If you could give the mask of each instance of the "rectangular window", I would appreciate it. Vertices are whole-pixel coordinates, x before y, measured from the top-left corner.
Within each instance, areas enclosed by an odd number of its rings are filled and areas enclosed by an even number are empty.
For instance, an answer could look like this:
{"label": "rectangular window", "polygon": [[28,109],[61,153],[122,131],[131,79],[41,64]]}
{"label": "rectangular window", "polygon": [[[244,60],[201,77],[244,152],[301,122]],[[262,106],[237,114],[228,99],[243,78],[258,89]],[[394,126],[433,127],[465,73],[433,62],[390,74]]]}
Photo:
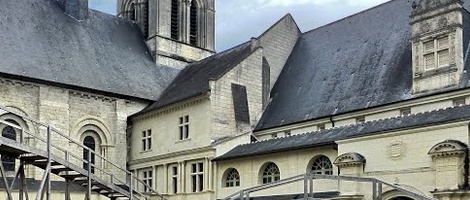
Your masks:
{"label": "rectangular window", "polygon": [[143,151],[147,151],[151,150],[152,146],[152,132],[150,128],[149,130],[143,131],[142,132],[142,149]]}
{"label": "rectangular window", "polygon": [[356,123],[364,123],[365,121],[365,117],[357,117],[356,119]]}
{"label": "rectangular window", "polygon": [[444,36],[446,37],[442,37],[434,39],[429,41],[423,42],[423,51],[424,69],[427,70],[434,69],[440,67],[444,67],[450,64],[451,59],[450,58],[450,53],[449,49],[450,45],[450,41],[448,36]]}
{"label": "rectangular window", "polygon": [[180,140],[184,140],[189,138],[189,116],[187,115],[183,117],[180,117],[179,120],[179,138]]}
{"label": "rectangular window", "polygon": [[458,106],[467,104],[466,103],[466,99],[464,98],[460,98],[458,99],[454,99],[453,102],[453,106]]}
{"label": "rectangular window", "polygon": [[402,116],[406,116],[411,114],[411,108],[404,108],[406,109],[401,109],[400,112],[401,117]]}
{"label": "rectangular window", "polygon": [[202,162],[200,163],[195,163],[190,166],[192,166],[191,171],[192,189],[193,192],[202,192],[204,188],[204,166]]}
{"label": "rectangular window", "polygon": [[152,170],[146,170],[142,172],[143,174],[143,176],[142,180],[145,184],[149,186],[151,188],[149,188],[145,186],[144,188],[144,192],[148,192],[152,191],[149,189],[152,188],[153,172]]}
{"label": "rectangular window", "polygon": [[171,166],[171,173],[172,171],[171,175],[172,181],[171,180],[172,188],[172,193],[174,194],[178,193],[178,168],[177,166],[173,166],[172,168]]}

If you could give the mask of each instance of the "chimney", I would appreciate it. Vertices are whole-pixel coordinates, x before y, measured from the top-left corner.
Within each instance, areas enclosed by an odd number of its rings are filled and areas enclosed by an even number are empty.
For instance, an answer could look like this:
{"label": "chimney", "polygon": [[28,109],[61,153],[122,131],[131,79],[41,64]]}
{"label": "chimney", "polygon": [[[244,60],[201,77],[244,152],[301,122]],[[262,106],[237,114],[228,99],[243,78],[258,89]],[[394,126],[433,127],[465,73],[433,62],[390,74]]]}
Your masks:
{"label": "chimney", "polygon": [[257,48],[260,47],[260,41],[256,38],[252,37],[250,41],[251,43],[251,49],[252,51]]}
{"label": "chimney", "polygon": [[65,13],[78,20],[85,20],[88,16],[88,0],[58,0],[59,4],[64,11]]}

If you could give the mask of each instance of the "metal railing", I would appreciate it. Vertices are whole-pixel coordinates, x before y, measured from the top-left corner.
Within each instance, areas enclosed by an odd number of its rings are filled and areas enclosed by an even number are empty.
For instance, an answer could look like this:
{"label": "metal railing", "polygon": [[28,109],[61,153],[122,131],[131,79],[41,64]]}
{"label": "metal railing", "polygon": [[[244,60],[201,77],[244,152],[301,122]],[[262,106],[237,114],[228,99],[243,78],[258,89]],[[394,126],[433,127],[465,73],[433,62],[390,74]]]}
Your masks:
{"label": "metal railing", "polygon": [[372,184],[372,200],[382,200],[382,189],[384,185],[388,186],[409,196],[417,199],[424,200],[435,200],[434,198],[426,196],[422,194],[417,193],[405,188],[395,184],[390,183],[374,178],[353,177],[341,176],[327,175],[323,175],[311,174],[307,173],[307,174],[300,175],[284,179],[274,182],[260,185],[244,189],[230,195],[221,200],[234,200],[232,199],[249,200],[250,198],[250,194],[256,192],[273,188],[278,187],[289,184],[302,181],[304,182],[304,200],[314,197],[314,180],[336,180],[340,181],[361,182],[366,182]]}
{"label": "metal railing", "polygon": [[[43,155],[47,155],[49,168],[51,163],[50,158],[56,159],[54,161],[66,166],[79,166],[76,171],[87,176],[87,193],[91,195],[91,189],[92,181],[95,181],[103,185],[113,187],[119,190],[124,190],[130,199],[150,199],[150,195],[160,197],[161,200],[166,200],[166,198],[160,194],[151,187],[127,170],[110,161],[103,156],[76,140],[49,125],[17,112],[13,111],[0,105],[0,116],[4,116],[9,114],[21,118],[27,127],[23,127],[12,120],[0,120],[0,125],[5,126],[9,126],[16,130],[15,132],[20,134],[16,136],[16,143],[30,147],[38,152],[42,151]],[[138,190],[138,184],[143,185],[143,192]],[[45,174],[50,173],[50,168]]]}

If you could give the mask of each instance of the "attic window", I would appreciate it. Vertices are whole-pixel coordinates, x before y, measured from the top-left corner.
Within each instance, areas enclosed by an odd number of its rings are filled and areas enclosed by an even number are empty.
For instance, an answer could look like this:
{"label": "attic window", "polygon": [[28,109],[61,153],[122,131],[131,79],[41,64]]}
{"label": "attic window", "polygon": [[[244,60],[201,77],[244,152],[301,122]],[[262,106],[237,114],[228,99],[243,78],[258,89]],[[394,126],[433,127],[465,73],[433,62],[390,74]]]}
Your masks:
{"label": "attic window", "polygon": [[190,11],[190,23],[189,40],[191,45],[197,45],[198,41],[197,39],[198,37],[198,6],[196,0],[194,0],[191,2]]}
{"label": "attic window", "polygon": [[454,99],[453,102],[453,106],[458,106],[465,105],[466,103],[466,99],[464,98],[460,98],[458,99]]}
{"label": "attic window", "polygon": [[401,109],[400,112],[401,117],[402,116],[406,116],[411,114],[411,109],[409,108],[404,108],[406,109]]}
{"label": "attic window", "polygon": [[430,70],[435,69],[439,67],[444,67],[450,64],[450,55],[449,46],[450,42],[448,36],[437,38],[430,40],[423,42],[422,47],[423,45],[423,59],[424,69],[426,70]]}
{"label": "attic window", "polygon": [[180,24],[179,25],[180,17],[180,10],[179,0],[172,0],[171,5],[171,38],[175,40],[179,40]]}
{"label": "attic window", "polygon": [[317,126],[317,130],[325,130],[325,124],[321,124]]}
{"label": "attic window", "polygon": [[361,117],[357,117],[356,119],[356,123],[364,123],[365,121],[365,117],[363,116]]}

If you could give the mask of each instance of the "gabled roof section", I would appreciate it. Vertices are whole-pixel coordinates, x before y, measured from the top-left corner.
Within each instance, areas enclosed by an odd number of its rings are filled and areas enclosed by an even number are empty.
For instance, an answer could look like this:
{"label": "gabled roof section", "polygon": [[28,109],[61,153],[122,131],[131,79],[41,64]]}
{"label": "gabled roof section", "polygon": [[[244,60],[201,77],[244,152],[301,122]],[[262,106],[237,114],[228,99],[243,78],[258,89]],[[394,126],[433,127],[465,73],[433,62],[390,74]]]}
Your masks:
{"label": "gabled roof section", "polygon": [[22,0],[20,1],[3,1],[0,10],[0,71],[0,76],[11,77],[20,77],[24,79],[69,86],[76,88],[102,92],[150,100],[156,100],[179,71],[164,66],[156,66],[145,43],[141,32],[137,25],[129,21],[107,14],[90,10],[88,20],[78,21],[64,13],[55,0]]}
{"label": "gabled roof section", "polygon": [[252,53],[250,41],[220,53],[218,53],[200,61],[191,64],[181,71],[156,102],[137,114],[143,114],[187,99],[201,95],[210,91],[209,81],[218,79],[240,63]]}
{"label": "gabled roof section", "polygon": [[263,141],[239,146],[225,154],[215,159],[215,161],[220,161],[259,155],[282,152],[292,150],[302,149],[335,144],[336,141],[353,138],[375,135],[397,131],[423,127],[470,120],[470,106],[466,105],[458,107],[442,109],[428,112],[379,120],[358,124],[319,131],[282,138]]}
{"label": "gabled roof section", "polygon": [[314,119],[399,101],[410,98],[411,94],[412,63],[411,58],[411,37],[410,16],[412,9],[410,1],[395,0],[338,21],[303,34],[296,45],[271,93],[272,101],[267,108],[255,130],[261,130]]}
{"label": "gabled roof section", "polygon": [[[298,41],[271,93],[272,100],[263,114],[255,130],[258,131],[346,113],[393,103],[420,97],[431,94],[412,95],[412,61],[410,16],[412,12],[412,1],[393,0],[316,29],[304,33]],[[464,47],[466,51],[470,38],[470,23],[464,23]],[[464,73],[461,80],[460,88],[470,87],[470,73]],[[470,17],[467,11],[470,7],[470,0],[464,0],[464,22],[470,21]],[[470,59],[466,56],[465,70],[470,70]]]}

